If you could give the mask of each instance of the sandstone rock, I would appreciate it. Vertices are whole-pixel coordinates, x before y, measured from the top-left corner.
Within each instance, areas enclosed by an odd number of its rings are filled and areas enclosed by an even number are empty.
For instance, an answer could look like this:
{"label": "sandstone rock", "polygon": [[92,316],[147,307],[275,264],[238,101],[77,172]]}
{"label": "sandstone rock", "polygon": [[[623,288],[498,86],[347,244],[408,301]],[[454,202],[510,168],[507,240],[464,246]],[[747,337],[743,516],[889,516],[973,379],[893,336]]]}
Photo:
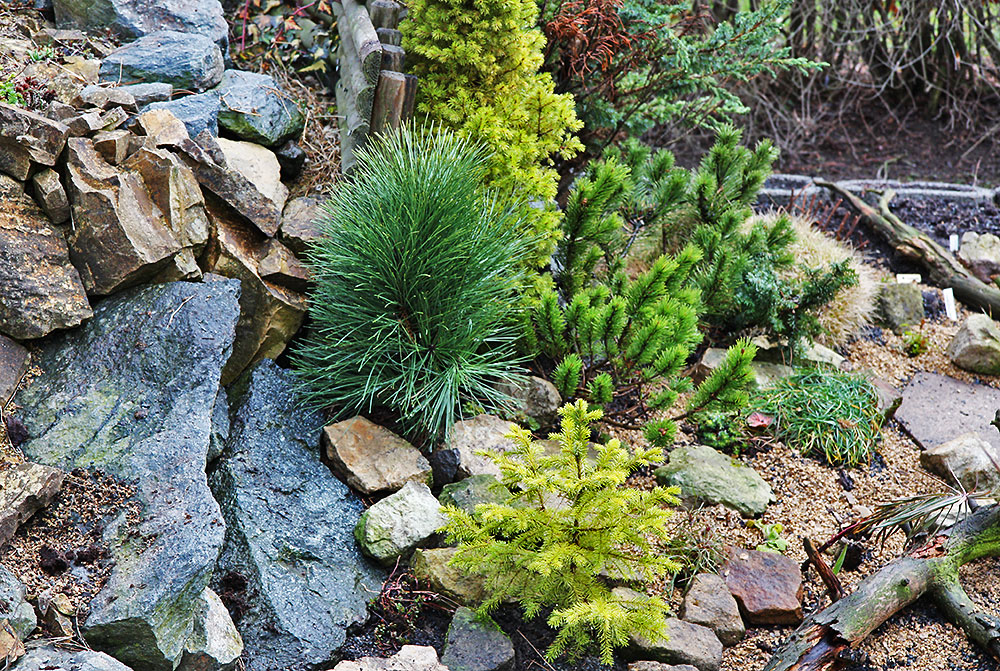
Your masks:
{"label": "sandstone rock", "polygon": [[947,353],[952,363],[965,370],[984,375],[1000,375],[1000,327],[986,314],[973,314],[968,317],[950,343]]}
{"label": "sandstone rock", "polygon": [[74,651],[52,645],[32,648],[20,659],[15,667],[17,671],[132,671],[132,669],[104,653],[87,650]]}
{"label": "sandstone rock", "polygon": [[48,167],[34,174],[32,182],[36,199],[54,224],[62,224],[70,219],[70,208],[66,193],[62,186],[58,173]]}
{"label": "sandstone rock", "polygon": [[[0,620],[6,620],[20,640],[27,638],[37,627],[36,615],[33,607],[25,598],[25,587],[13,574],[0,564]],[[4,544],[0,543],[0,548]]]}
{"label": "sandstone rock", "polygon": [[973,431],[1000,450],[1000,434],[991,423],[1000,404],[1000,389],[989,386],[960,381],[948,376],[920,371],[915,373],[903,391],[903,401],[895,416],[905,430],[921,448],[925,450],[949,441],[967,432]]}
{"label": "sandstone rock", "polygon": [[486,474],[500,477],[501,473],[495,464],[487,458],[474,454],[479,450],[508,451],[514,449],[514,443],[504,436],[510,431],[511,423],[491,415],[483,414],[470,419],[456,422],[452,428],[446,448],[458,450],[460,460],[457,472],[458,477],[465,478],[474,475]]}
{"label": "sandstone rock", "polygon": [[313,197],[301,197],[289,200],[284,209],[278,234],[281,239],[296,255],[301,256],[305,253],[308,244],[320,237],[320,231],[315,219],[320,215],[321,200]]}
{"label": "sandstone rock", "polygon": [[22,462],[0,470],[0,548],[4,547],[13,536],[19,526],[32,516],[38,510],[48,505],[60,490],[64,475],[59,469],[27,462]]}
{"label": "sandstone rock", "polygon": [[733,549],[722,571],[722,576],[739,606],[745,622],[752,626],[775,625],[796,625],[803,620],[803,612],[801,602],[803,590],[801,572],[798,564],[793,560],[777,553],[752,550]]}
{"label": "sandstone rock", "polygon": [[4,619],[0,619],[0,658],[4,659],[6,665],[12,663],[25,654],[25,647],[10,623]]}
{"label": "sandstone rock", "polygon": [[[790,366],[770,361],[760,361],[756,360],[751,363],[756,384],[761,389],[770,387],[779,380],[795,373],[795,369]],[[727,349],[710,347],[706,349],[694,370],[694,377],[697,382],[706,378],[723,362]]]}
{"label": "sandstone rock", "polygon": [[173,93],[173,85],[161,82],[154,82],[152,83],[133,84],[118,87],[118,89],[127,93],[132,96],[135,101],[136,106],[141,109],[150,104],[156,102],[169,101]]}
{"label": "sandstone rock", "polygon": [[452,505],[470,513],[474,511],[477,505],[489,503],[503,503],[510,495],[510,491],[493,475],[481,474],[471,476],[460,481],[446,485],[442,488],[439,500],[442,505]]}
{"label": "sandstone rock", "polygon": [[981,438],[977,433],[970,432],[944,443],[923,451],[920,456],[921,465],[940,476],[950,483],[959,482],[966,491],[988,490],[1000,484],[1000,450]]}
{"label": "sandstone rock", "polygon": [[226,70],[218,89],[222,106],[219,112],[219,125],[238,138],[270,147],[276,147],[301,135],[304,125],[304,117],[295,100],[289,95],[268,75],[236,70]]}
{"label": "sandstone rock", "polygon": [[169,146],[177,146],[190,139],[186,126],[170,109],[159,108],[145,111],[137,117],[137,131],[156,147]]}
{"label": "sandstone rock", "polygon": [[68,137],[85,137],[100,130],[105,126],[103,114],[98,110],[94,110],[83,114],[79,114],[65,120],[64,122],[69,130]]}
{"label": "sandstone rock", "polygon": [[19,339],[39,338],[59,329],[77,326],[92,314],[79,273],[71,264],[66,243],[60,233],[54,229],[45,213],[25,194],[19,184],[5,175],[0,174],[0,200],[3,204],[0,214],[0,333]]}
{"label": "sandstone rock", "polygon": [[723,646],[712,630],[706,627],[689,623],[672,617],[666,619],[666,640],[653,641],[633,636],[625,653],[631,659],[648,660],[677,665],[688,664],[695,667],[700,671],[718,671],[722,662]]}
{"label": "sandstone rock", "polygon": [[220,100],[218,95],[214,90],[199,94],[187,96],[168,101],[150,103],[146,109],[151,110],[161,109],[170,111],[184,124],[190,137],[194,138],[200,133],[207,130],[213,136],[218,136],[218,117],[220,109]]}
{"label": "sandstone rock", "polygon": [[230,671],[236,668],[239,659],[243,652],[243,644],[242,639],[234,624],[228,611],[217,594],[206,587],[198,599],[191,634],[188,638],[176,671]]}
{"label": "sandstone rock", "polygon": [[909,327],[919,326],[925,316],[922,292],[918,284],[884,284],[880,290],[877,301],[878,310],[884,324],[899,335]]}
{"label": "sandstone rock", "polygon": [[39,595],[37,601],[43,628],[52,637],[72,637],[76,635],[77,631],[74,620],[77,613],[73,604],[65,594],[50,587]]}
{"label": "sandstone rock", "polygon": [[216,236],[211,240],[202,260],[204,270],[240,280],[242,287],[240,302],[241,310],[237,339],[223,375],[223,381],[226,385],[250,364],[264,358],[275,358],[281,353],[302,323],[306,309],[305,296],[261,278],[258,269],[258,261],[264,253],[267,239],[259,233],[245,227],[216,199],[210,199],[207,204],[208,213]]}
{"label": "sandstone rock", "polygon": [[94,107],[106,110],[115,107],[123,107],[131,111],[137,111],[136,98],[128,91],[128,87],[113,87],[91,84],[84,87],[72,103],[76,107],[80,108],[87,107]]}
{"label": "sandstone rock", "polygon": [[363,657],[355,661],[341,661],[334,667],[333,671],[449,671],[448,667],[439,662],[435,648],[428,646],[403,645],[399,652],[389,658],[371,657]]}
{"label": "sandstone rock", "polygon": [[233,422],[223,453],[209,474],[210,486],[222,505],[227,524],[225,546],[218,564],[217,579],[233,593],[233,585],[243,584],[237,594],[247,602],[247,610],[237,623],[247,651],[249,671],[322,669],[344,642],[347,628],[368,618],[366,604],[378,592],[385,574],[364,561],[352,540],[352,531],[364,508],[360,500],[321,463],[318,452],[322,418],[304,406],[292,374],[277,367],[272,361],[262,361],[229,388]]}
{"label": "sandstone rock", "polygon": [[165,214],[154,201],[140,174],[132,171],[119,171],[108,163],[97,153],[90,139],[74,138],[69,141],[67,168],[69,194],[76,226],[69,239],[70,256],[78,271],[89,294],[106,295],[149,279],[166,266],[187,244],[173,231]]}
{"label": "sandstone rock", "polygon": [[221,3],[217,0],[158,0],[154,4],[138,0],[54,0],[53,5],[58,27],[72,27],[102,31],[108,29],[126,41],[165,29],[203,35],[217,43],[221,49],[226,50],[228,41],[228,28]]}
{"label": "sandstone rock", "polygon": [[456,610],[448,630],[444,649],[440,661],[452,671],[512,671],[516,654],[510,639],[495,622],[477,617],[475,612],[464,606]]}
{"label": "sandstone rock", "polygon": [[5,173],[18,180],[23,181],[27,179],[32,162],[47,166],[54,166],[64,146],[69,130],[67,126],[26,109],[0,102],[0,171]]}
{"label": "sandstone rock", "polygon": [[747,517],[755,517],[762,514],[769,503],[775,500],[771,487],[750,467],[707,446],[693,445],[678,447],[671,451],[667,465],[655,470],[655,474],[658,484],[681,487],[681,498],[712,504],[721,503]]}
{"label": "sandstone rock", "polygon": [[232,344],[238,312],[238,284],[229,280],[199,284],[180,282],[128,290],[101,302],[92,321],[82,328],[47,341],[38,363],[43,372],[15,396],[31,439],[20,447],[34,461],[69,470],[75,468],[98,469],[134,485],[141,512],[134,525],[125,522],[124,510],[105,525],[102,541],[111,551],[114,567],[106,584],[92,600],[83,633],[90,645],[142,670],[173,671],[192,632],[200,596],[207,585],[221,548],[225,526],[219,508],[206,483],[205,470],[213,408],[222,368]]}
{"label": "sandstone rock", "polygon": [[192,140],[185,140],[178,145],[183,159],[192,170],[200,184],[268,237],[273,237],[280,223],[281,210],[275,207],[275,202],[260,192],[253,184],[237,171],[224,168],[212,160],[206,151]]}
{"label": "sandstone rock", "polygon": [[88,59],[78,55],[63,57],[60,63],[50,61],[28,62],[19,73],[25,79],[30,78],[43,83],[54,95],[53,99],[62,103],[69,104],[77,97],[84,86],[96,82],[97,67],[100,61]]}
{"label": "sandstone rock", "polygon": [[992,277],[1000,273],[1000,238],[991,233],[981,234],[969,231],[962,235],[959,249],[956,255],[961,262],[980,280],[989,285],[993,282]]}
{"label": "sandstone rock", "polygon": [[419,548],[414,551],[411,563],[414,574],[417,578],[428,582],[432,590],[463,605],[474,607],[480,605],[487,596],[484,577],[471,574],[467,574],[460,569],[449,565],[457,550],[453,548],[423,549]]}
{"label": "sandstone rock", "polygon": [[160,82],[170,84],[176,88],[201,91],[214,87],[221,82],[224,68],[222,53],[216,43],[206,37],[192,33],[185,33],[169,30],[160,30],[144,36],[115,50],[102,61],[99,73],[100,81],[114,83],[143,83]]}
{"label": "sandstone rock", "polygon": [[683,620],[712,629],[724,646],[734,646],[745,637],[745,628],[736,602],[722,578],[714,574],[700,574],[694,577],[684,598],[680,614]]}
{"label": "sandstone rock", "polygon": [[99,132],[94,136],[93,141],[95,149],[102,155],[107,162],[113,165],[119,165],[128,157],[130,148],[131,133],[125,130],[115,130],[111,131],[103,131]]}
{"label": "sandstone rock", "polygon": [[390,565],[398,558],[408,554],[435,535],[448,521],[441,511],[439,503],[425,483],[406,482],[399,491],[377,502],[362,515],[354,531],[355,538],[364,554],[384,565]]}
{"label": "sandstone rock", "polygon": [[310,272],[308,267],[297,259],[291,251],[277,240],[272,239],[267,242],[264,250],[264,254],[258,265],[259,274],[264,279],[278,285],[303,293],[307,290],[310,279]]}
{"label": "sandstone rock", "polygon": [[27,349],[15,341],[0,334],[0,408],[5,407],[17,388],[20,381],[28,369],[30,355]]}
{"label": "sandstone rock", "polygon": [[359,415],[350,419],[327,426],[323,432],[323,444],[326,456],[334,471],[349,485],[362,494],[369,495],[394,492],[410,481],[431,485],[431,467],[425,457],[412,445],[392,432]]}
{"label": "sandstone rock", "polygon": [[515,400],[515,411],[545,424],[553,422],[557,419],[559,408],[562,404],[562,399],[554,384],[545,379],[534,376],[525,378],[521,384],[503,384],[498,389]]}
{"label": "sandstone rock", "polygon": [[271,150],[254,143],[229,140],[225,138],[218,138],[217,143],[230,167],[242,175],[265,198],[269,200],[278,211],[282,211],[287,201],[288,190],[280,180],[280,166],[275,155]]}

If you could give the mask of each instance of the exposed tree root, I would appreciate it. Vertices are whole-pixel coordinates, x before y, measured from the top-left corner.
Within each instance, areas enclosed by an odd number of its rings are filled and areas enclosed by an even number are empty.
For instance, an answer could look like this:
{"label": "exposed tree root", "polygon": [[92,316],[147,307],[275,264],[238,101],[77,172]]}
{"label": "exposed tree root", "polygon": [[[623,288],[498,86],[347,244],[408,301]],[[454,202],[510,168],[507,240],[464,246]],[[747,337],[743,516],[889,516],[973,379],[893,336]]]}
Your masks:
{"label": "exposed tree root", "polygon": [[772,657],[764,671],[818,671],[832,668],[845,650],[857,645],[890,617],[926,594],[936,602],[945,616],[965,632],[968,638],[980,646],[993,658],[1000,662],[1000,620],[979,610],[961,587],[958,575],[959,566],[979,558],[1000,555],[1000,504],[979,509],[957,525],[943,531],[928,543],[889,563],[881,570],[862,581],[854,592],[837,601],[824,610],[807,618]]}

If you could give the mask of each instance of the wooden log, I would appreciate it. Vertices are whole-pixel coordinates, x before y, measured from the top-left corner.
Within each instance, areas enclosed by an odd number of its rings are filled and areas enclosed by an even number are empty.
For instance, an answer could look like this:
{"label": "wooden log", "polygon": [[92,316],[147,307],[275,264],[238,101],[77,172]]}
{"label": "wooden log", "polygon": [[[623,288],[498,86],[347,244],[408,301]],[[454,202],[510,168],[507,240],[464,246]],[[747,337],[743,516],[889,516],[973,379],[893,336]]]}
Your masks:
{"label": "wooden log", "polygon": [[953,288],[956,298],[972,307],[983,310],[992,315],[1000,315],[1000,289],[982,282],[963,266],[952,254],[930,238],[903,222],[889,210],[889,204],[895,192],[889,190],[883,193],[877,209],[835,183],[817,180],[816,184],[834,192],[854,209],[900,254],[918,262],[926,268],[931,282],[945,288]]}
{"label": "wooden log", "polygon": [[383,45],[383,50],[382,71],[404,72],[405,52],[401,47],[392,45]]}
{"label": "wooden log", "polygon": [[374,86],[378,80],[378,74],[381,69],[382,51],[381,43],[366,9],[355,0],[342,0],[338,3],[334,3],[333,7],[338,14],[338,29],[342,41],[352,41],[354,50],[358,57],[360,64],[360,70],[368,82]]}
{"label": "wooden log", "polygon": [[402,35],[401,31],[393,29],[383,28],[378,28],[376,32],[382,44],[384,45],[401,46]]}
{"label": "wooden log", "polygon": [[366,143],[369,130],[369,122],[360,116],[355,106],[355,97],[346,84],[341,79],[335,87],[339,131],[340,129],[340,161],[342,174],[348,175],[352,172],[355,164],[355,151],[360,148]]}
{"label": "wooden log", "polygon": [[393,0],[371,0],[368,4],[368,9],[372,23],[376,29],[381,28],[396,29],[399,23],[402,10],[402,6]]}
{"label": "wooden log", "polygon": [[383,70],[380,76],[379,84],[377,88],[373,107],[371,128],[373,133],[381,133],[399,128],[403,119],[403,112],[406,95],[406,77],[398,72]]}
{"label": "wooden log", "polygon": [[370,120],[377,81],[372,82],[362,73],[358,56],[355,51],[353,42],[348,39],[342,39],[339,48],[340,81],[345,83],[346,87],[352,94],[354,98],[354,106],[360,117],[366,120]]}
{"label": "wooden log", "polygon": [[418,84],[418,78],[414,75],[405,74],[406,82],[406,91],[403,105],[402,116],[402,121],[408,121],[413,118],[414,114],[416,96]]}

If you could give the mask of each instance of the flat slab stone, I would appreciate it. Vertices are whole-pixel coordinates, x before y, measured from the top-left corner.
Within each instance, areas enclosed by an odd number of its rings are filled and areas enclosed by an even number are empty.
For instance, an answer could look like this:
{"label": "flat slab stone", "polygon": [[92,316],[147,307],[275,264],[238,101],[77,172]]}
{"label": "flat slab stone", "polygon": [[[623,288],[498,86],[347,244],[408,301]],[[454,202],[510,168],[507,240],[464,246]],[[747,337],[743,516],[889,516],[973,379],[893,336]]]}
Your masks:
{"label": "flat slab stone", "polygon": [[1000,406],[1000,389],[963,382],[947,376],[919,371],[903,391],[903,401],[895,415],[905,430],[918,444],[922,449],[929,449],[970,432],[974,432],[1000,450],[1000,432],[990,424]]}
{"label": "flat slab stone", "polygon": [[729,559],[722,570],[721,575],[740,608],[745,622],[749,625],[796,625],[803,620],[802,598],[803,594],[802,575],[799,565],[793,560],[778,553],[740,549],[731,549]]}

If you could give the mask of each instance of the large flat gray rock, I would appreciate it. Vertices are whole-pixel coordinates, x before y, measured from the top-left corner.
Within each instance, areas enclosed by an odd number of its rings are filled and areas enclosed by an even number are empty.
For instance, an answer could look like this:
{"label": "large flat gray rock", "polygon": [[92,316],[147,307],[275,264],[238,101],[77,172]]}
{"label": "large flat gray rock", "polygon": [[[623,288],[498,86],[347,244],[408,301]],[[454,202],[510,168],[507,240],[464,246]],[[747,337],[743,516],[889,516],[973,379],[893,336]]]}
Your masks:
{"label": "large flat gray rock", "polygon": [[365,506],[320,460],[319,447],[323,418],[303,407],[292,373],[278,368],[272,360],[264,360],[243,374],[229,389],[232,424],[225,447],[208,478],[227,521],[226,543],[218,564],[220,582],[238,577],[247,583],[243,592],[247,607],[237,623],[247,652],[249,671],[300,671],[326,667],[345,640],[347,627],[367,619],[367,602],[379,592],[384,574],[361,556],[351,534]]}
{"label": "large flat gray rock", "polygon": [[966,383],[946,376],[924,372],[918,372],[903,391],[903,401],[895,416],[909,435],[915,440],[922,449],[929,449],[972,431],[996,447],[1000,449],[1000,432],[990,424],[1000,406],[1000,389],[977,384]]}
{"label": "large flat gray rock", "polygon": [[133,525],[125,524],[123,511],[107,511],[118,515],[105,529],[103,542],[110,547],[116,564],[107,583],[92,601],[83,632],[89,644],[140,670],[173,671],[193,630],[199,598],[207,586],[222,545],[225,522],[208,486],[205,473],[213,410],[222,369],[231,349],[238,314],[239,282],[222,280],[203,284],[179,282],[127,290],[101,302],[88,325],[49,340],[38,359],[43,373],[15,397],[31,439],[20,447],[34,461],[68,470],[78,467],[101,470],[134,485],[141,508],[140,519]]}

